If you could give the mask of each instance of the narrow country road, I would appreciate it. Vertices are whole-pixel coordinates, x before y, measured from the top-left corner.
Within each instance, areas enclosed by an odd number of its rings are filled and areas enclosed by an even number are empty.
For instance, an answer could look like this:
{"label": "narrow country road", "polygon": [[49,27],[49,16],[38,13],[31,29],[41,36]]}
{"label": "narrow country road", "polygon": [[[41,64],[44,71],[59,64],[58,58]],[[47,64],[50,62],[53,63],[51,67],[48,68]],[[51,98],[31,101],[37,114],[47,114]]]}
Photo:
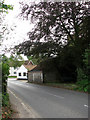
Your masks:
{"label": "narrow country road", "polygon": [[11,91],[22,100],[22,101],[35,110],[35,112],[41,116],[41,118],[88,118],[88,94],[77,92],[69,90],[58,88],[51,87],[38,85],[27,83],[13,79],[8,79],[8,89]]}

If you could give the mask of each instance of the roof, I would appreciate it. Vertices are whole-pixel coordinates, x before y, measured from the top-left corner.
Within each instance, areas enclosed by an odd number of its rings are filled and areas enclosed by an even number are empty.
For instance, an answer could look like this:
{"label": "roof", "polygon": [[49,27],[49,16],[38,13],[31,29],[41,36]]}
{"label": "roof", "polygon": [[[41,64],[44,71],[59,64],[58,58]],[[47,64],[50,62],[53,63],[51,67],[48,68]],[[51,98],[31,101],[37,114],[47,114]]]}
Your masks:
{"label": "roof", "polygon": [[28,71],[42,71],[42,67],[41,69],[40,65],[36,65],[36,67],[35,67]]}
{"label": "roof", "polygon": [[29,71],[30,71],[36,67],[38,65],[24,65],[25,68]]}
{"label": "roof", "polygon": [[24,62],[23,66],[29,71],[35,68],[37,65],[34,65],[32,61],[30,60],[31,61],[28,60]]}

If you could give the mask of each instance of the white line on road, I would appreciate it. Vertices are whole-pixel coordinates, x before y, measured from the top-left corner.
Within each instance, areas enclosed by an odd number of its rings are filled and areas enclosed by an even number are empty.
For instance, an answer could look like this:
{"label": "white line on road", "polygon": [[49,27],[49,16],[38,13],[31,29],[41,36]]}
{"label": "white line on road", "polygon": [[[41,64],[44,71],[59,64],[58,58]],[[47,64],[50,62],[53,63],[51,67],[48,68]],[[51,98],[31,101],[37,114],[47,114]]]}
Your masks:
{"label": "white line on road", "polygon": [[55,95],[51,93],[45,92],[46,93],[53,96],[57,97],[61,99],[64,99],[64,97],[62,96]]}
{"label": "white line on road", "polygon": [[[64,97],[63,96],[59,96],[48,92],[44,92],[55,97],[62,99],[64,99]],[[22,83],[9,82],[12,83],[13,83],[17,85],[25,87],[29,87],[29,86],[21,84]]]}
{"label": "white line on road", "polygon": [[41,116],[32,109],[34,108],[31,108],[31,106],[26,107],[28,106],[25,104],[24,103],[21,99],[14,94],[9,88],[8,91],[15,97],[16,97],[17,100],[20,101],[20,102],[26,111],[30,113],[32,118],[35,118],[36,120],[36,117],[41,118]]}
{"label": "white line on road", "polygon": [[85,105],[83,106],[88,108],[88,105]]}
{"label": "white line on road", "polygon": [[16,96],[12,91],[8,89],[8,91],[18,99],[27,111],[29,111],[29,110],[21,100],[21,99]]}

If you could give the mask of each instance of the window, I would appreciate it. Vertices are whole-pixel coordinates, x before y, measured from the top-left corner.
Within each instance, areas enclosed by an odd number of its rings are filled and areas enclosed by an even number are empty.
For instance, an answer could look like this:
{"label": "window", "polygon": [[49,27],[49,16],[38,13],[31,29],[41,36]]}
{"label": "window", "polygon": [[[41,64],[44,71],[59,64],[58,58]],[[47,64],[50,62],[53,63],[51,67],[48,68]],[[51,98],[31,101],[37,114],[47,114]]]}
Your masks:
{"label": "window", "polygon": [[21,76],[21,73],[19,73],[19,76]]}
{"label": "window", "polygon": [[23,76],[26,76],[26,73],[24,71]]}
{"label": "window", "polygon": [[16,74],[16,72],[13,73]]}

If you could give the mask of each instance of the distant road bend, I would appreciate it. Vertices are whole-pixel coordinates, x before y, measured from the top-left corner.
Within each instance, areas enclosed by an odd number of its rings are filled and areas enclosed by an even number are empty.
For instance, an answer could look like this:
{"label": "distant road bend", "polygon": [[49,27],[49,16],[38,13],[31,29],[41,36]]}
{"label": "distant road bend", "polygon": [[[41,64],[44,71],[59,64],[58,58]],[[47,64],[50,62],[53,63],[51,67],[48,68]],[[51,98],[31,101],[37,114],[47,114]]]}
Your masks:
{"label": "distant road bend", "polygon": [[8,89],[14,93],[17,96],[25,103],[26,103],[34,110],[42,117],[40,118],[88,118],[88,94],[83,93],[69,90],[58,88],[51,87],[38,85],[34,84],[27,83],[23,82],[13,79],[8,79]]}

